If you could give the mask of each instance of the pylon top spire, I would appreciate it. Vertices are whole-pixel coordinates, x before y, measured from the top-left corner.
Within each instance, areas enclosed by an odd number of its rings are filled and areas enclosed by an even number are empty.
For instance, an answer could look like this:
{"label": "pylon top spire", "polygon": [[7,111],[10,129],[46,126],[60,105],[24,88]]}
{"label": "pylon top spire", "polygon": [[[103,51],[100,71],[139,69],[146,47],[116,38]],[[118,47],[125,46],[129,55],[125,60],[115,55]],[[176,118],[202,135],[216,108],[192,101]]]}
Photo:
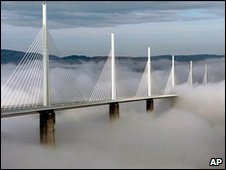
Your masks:
{"label": "pylon top spire", "polygon": [[43,20],[43,24],[42,22],[43,26],[47,26],[47,14],[46,3],[44,0],[42,3],[42,10]]}

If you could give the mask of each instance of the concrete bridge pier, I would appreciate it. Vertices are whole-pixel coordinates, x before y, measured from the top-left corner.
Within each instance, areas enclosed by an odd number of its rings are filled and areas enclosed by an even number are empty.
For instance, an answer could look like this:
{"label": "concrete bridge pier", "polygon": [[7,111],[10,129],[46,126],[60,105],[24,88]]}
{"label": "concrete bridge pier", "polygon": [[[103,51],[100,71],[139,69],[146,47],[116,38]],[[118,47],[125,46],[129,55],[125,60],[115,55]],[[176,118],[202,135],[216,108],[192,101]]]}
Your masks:
{"label": "concrete bridge pier", "polygon": [[177,99],[173,98],[171,100],[171,107],[174,107],[176,104],[176,100]]}
{"label": "concrete bridge pier", "polygon": [[117,103],[111,103],[109,107],[109,112],[110,120],[118,119],[119,117],[119,104]]}
{"label": "concrete bridge pier", "polygon": [[52,110],[46,110],[48,111],[43,111],[39,112],[40,114],[40,143],[43,144],[54,145],[55,141],[55,112]]}
{"label": "concrete bridge pier", "polygon": [[147,99],[146,102],[146,111],[150,112],[154,110],[154,103],[153,99]]}

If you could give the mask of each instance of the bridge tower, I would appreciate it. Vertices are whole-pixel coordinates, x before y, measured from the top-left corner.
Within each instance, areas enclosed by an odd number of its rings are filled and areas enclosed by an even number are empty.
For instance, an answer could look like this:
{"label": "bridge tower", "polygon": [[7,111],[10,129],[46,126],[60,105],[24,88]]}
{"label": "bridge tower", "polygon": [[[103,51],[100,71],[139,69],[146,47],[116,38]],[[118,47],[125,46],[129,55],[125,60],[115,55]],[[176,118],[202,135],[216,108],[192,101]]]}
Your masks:
{"label": "bridge tower", "polygon": [[114,39],[114,33],[111,33],[111,98],[112,100],[116,100],[116,81],[115,66],[115,54]]}
{"label": "bridge tower", "polygon": [[[43,106],[46,106],[50,105],[50,86],[49,67],[49,63],[48,44],[48,39],[47,20],[47,11],[46,2],[42,2],[42,21],[43,41]],[[55,132],[55,114],[53,110],[41,111],[40,114],[40,139],[41,143],[52,144],[54,143],[55,136],[54,138]]]}
{"label": "bridge tower", "polygon": [[[111,100],[116,100],[116,80],[115,63],[115,52],[114,37],[114,33],[111,33]],[[119,104],[116,102],[112,103],[111,103],[109,108],[110,118],[110,119],[114,119],[119,117]]]}
{"label": "bridge tower", "polygon": [[[147,91],[148,93],[148,97],[151,97],[151,54],[150,47],[148,47],[148,60],[147,64],[148,72],[147,77],[148,87]],[[146,109],[147,111],[151,111],[155,108],[154,107],[153,99],[147,99],[146,102]]]}
{"label": "bridge tower", "polygon": [[43,40],[43,106],[47,106],[50,105],[50,87],[49,70],[49,62],[48,45],[48,39],[47,22],[47,15],[46,4],[44,1],[42,4],[42,12],[43,18],[42,22]]}
{"label": "bridge tower", "polygon": [[207,70],[208,72],[207,64],[205,64],[205,71],[203,81],[203,82],[206,86],[208,82],[208,75]]}
{"label": "bridge tower", "polygon": [[190,68],[188,80],[189,84],[192,85],[193,84],[193,80],[192,73],[193,75],[192,71],[193,73],[192,68],[192,61],[190,61]]}
{"label": "bridge tower", "polygon": [[175,85],[175,73],[174,60],[174,55],[172,55],[172,87],[176,86]]}

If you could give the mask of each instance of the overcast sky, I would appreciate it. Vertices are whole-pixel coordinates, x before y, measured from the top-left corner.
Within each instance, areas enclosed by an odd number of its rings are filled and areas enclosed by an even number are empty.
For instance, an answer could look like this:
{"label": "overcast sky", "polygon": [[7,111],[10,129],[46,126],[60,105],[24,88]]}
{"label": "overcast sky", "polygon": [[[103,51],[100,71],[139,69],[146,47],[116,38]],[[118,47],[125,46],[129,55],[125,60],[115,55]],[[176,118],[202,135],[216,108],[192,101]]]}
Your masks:
{"label": "overcast sky", "polygon": [[[125,1],[121,2],[111,1],[76,1],[72,2],[68,1],[47,2],[48,26],[50,31],[62,55],[79,54],[83,54],[91,56],[100,55],[108,55],[110,48],[110,33],[115,32],[115,48],[116,55],[139,56],[143,56],[147,55],[147,47],[150,46],[152,50],[152,55],[173,54],[195,54],[199,53],[221,54],[225,54],[225,1],[214,1],[188,1],[184,2],[176,1],[169,2],[145,1]],[[26,51],[41,29],[42,9],[41,1],[31,2],[1,1],[1,48]]]}

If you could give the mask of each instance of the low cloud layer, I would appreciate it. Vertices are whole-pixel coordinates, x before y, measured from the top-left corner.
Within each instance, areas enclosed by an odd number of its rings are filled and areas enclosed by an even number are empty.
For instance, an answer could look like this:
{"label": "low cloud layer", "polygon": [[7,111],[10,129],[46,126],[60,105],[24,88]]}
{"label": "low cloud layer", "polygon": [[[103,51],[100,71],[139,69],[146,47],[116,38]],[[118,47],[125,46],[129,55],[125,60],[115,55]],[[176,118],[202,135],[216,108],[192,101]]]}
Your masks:
{"label": "low cloud layer", "polygon": [[[214,61],[210,60],[194,65],[194,67],[202,66],[205,62],[209,63],[209,77],[211,81],[206,85],[196,83],[194,86],[183,84],[177,86],[177,91],[180,95],[174,102],[170,99],[154,100],[154,106],[155,110],[151,113],[146,113],[145,108],[145,102],[139,102],[120,104],[120,119],[111,123],[108,116],[109,106],[103,106],[79,109],[57,112],[56,117],[56,144],[54,148],[47,148],[39,144],[39,119],[38,115],[3,119],[1,121],[1,163],[2,168],[209,168],[210,159],[214,157],[221,158],[225,158],[225,74],[222,73],[225,67],[221,59]],[[97,67],[94,65],[87,65],[83,64],[72,69],[77,72],[78,80],[83,85],[86,83],[94,83],[96,79]],[[168,63],[161,66],[166,69],[154,70],[157,77],[165,83],[169,74]],[[128,75],[134,75],[133,79],[129,83],[139,82],[142,73],[135,72],[128,68],[123,70]],[[179,79],[187,76],[187,72],[181,73],[179,63],[177,63],[177,74]],[[9,76],[9,68],[13,67],[5,64],[3,76],[4,80]],[[203,69],[196,69],[195,75],[203,75]],[[219,167],[225,169],[225,163]],[[190,66],[184,62],[184,67]],[[57,77],[56,71],[53,75]],[[60,68],[59,69],[64,70],[67,68]],[[52,84],[55,88],[57,84]]]}
{"label": "low cloud layer", "polygon": [[[39,131],[38,116],[31,116],[20,118],[4,119],[2,122],[2,149],[1,154],[2,168],[102,168],[209,168],[209,162],[212,157],[225,158],[225,130],[224,89],[224,82],[206,86],[200,86],[197,90],[189,86],[183,87],[182,94],[186,89],[186,94],[183,94],[176,102],[174,108],[159,112],[156,111],[150,115],[144,111],[145,106],[144,102],[120,105],[120,119],[115,122],[109,122],[108,117],[108,107],[103,107],[57,112],[56,137],[56,145],[54,149],[49,149],[39,145]],[[155,109],[162,107],[164,103],[160,101],[155,101]],[[211,96],[216,100],[203,100],[207,95]],[[214,90],[218,86],[218,93]],[[197,96],[196,90],[200,91]],[[225,167],[225,164],[220,167]]]}

